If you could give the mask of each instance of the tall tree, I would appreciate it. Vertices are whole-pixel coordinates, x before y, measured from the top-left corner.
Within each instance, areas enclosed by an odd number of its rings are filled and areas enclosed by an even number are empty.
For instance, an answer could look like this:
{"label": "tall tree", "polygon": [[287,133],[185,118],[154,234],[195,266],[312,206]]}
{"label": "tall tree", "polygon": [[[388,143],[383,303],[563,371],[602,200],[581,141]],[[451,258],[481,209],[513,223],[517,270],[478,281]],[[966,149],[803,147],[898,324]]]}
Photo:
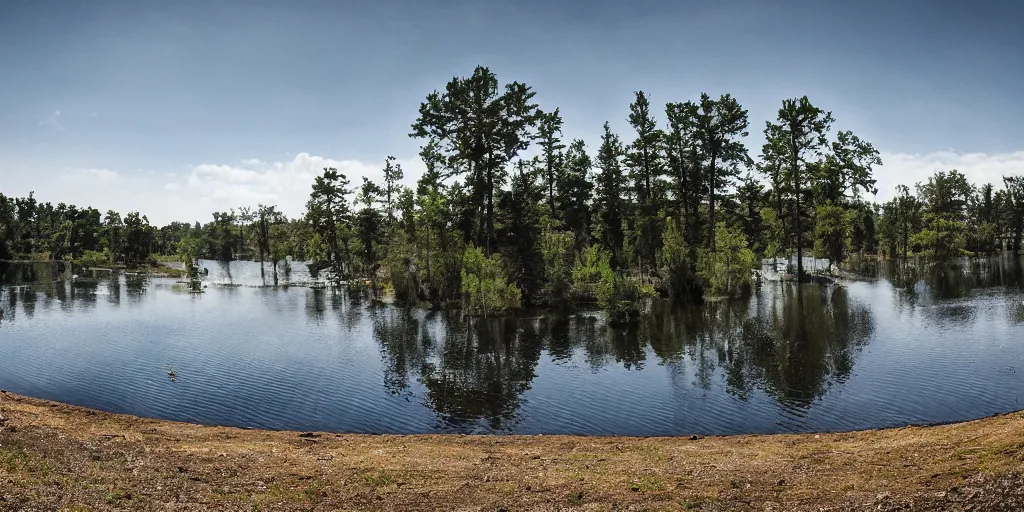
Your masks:
{"label": "tall tree", "polygon": [[380,194],[383,198],[388,228],[395,224],[395,217],[396,205],[402,188],[401,181],[404,175],[401,165],[395,162],[395,157],[387,156],[383,171],[384,177],[384,187],[378,187]]}
{"label": "tall tree", "polygon": [[680,225],[684,227],[686,244],[689,248],[691,261],[695,258],[699,240],[700,223],[698,218],[703,190],[702,166],[697,133],[697,127],[699,107],[694,102],[668,103],[666,107],[669,128],[665,138],[665,149],[667,164],[672,179],[673,209],[680,218]]}
{"label": "tall tree", "polygon": [[587,153],[584,141],[577,139],[572,141],[565,155],[565,161],[564,168],[558,179],[557,188],[558,192],[557,201],[564,228],[574,233],[576,249],[580,250],[590,243],[589,229],[591,217],[591,208],[590,201],[594,187],[590,179],[590,175],[593,164],[592,159]]}
{"label": "tall tree", "polygon": [[656,256],[661,237],[658,227],[658,213],[660,205],[658,198],[661,177],[664,173],[664,159],[661,151],[664,134],[658,128],[650,108],[649,97],[642,91],[636,91],[635,100],[630,106],[629,122],[636,132],[637,137],[629,147],[626,154],[626,163],[629,167],[638,208],[635,227],[636,245],[641,271],[645,268],[652,269],[656,262]]}
{"label": "tall tree", "polygon": [[861,192],[877,193],[876,182],[873,176],[873,167],[883,165],[878,152],[869,142],[864,141],[849,131],[838,131],[837,140],[830,143],[830,150],[821,163],[815,167],[816,172],[814,177],[815,199],[819,202],[828,202],[835,205],[845,205],[852,201],[858,200]]}
{"label": "tall tree", "polygon": [[323,170],[323,174],[315,179],[307,206],[307,218],[321,237],[326,239],[332,265],[336,275],[341,279],[347,278],[348,252],[348,241],[350,209],[347,198],[349,179],[335,168],[330,167]]}
{"label": "tall tree", "polygon": [[798,99],[786,99],[778,112],[777,123],[766,122],[765,136],[767,140],[766,145],[773,150],[765,155],[781,158],[784,163],[786,180],[791,188],[792,203],[790,215],[792,230],[791,234],[797,251],[797,271],[799,280],[803,278],[803,252],[805,227],[801,220],[804,214],[801,202],[810,184],[812,177],[808,171],[808,166],[816,165],[821,156],[821,149],[826,143],[826,135],[833,121],[831,113],[813,106],[805,95]]}
{"label": "tall tree", "polygon": [[505,166],[522,151],[528,148],[536,120],[537,105],[531,103],[535,93],[526,85],[516,81],[506,85],[503,92],[499,89],[497,77],[486,67],[478,66],[470,78],[453,78],[447,85],[445,92],[433,91],[420,106],[418,118],[412,126],[412,137],[420,138],[429,137],[437,140],[462,172],[466,173],[481,202],[480,209],[483,213],[480,243],[490,255],[495,236],[494,225],[494,199],[496,189],[500,187]]}
{"label": "tall tree", "polygon": [[566,148],[561,139],[561,133],[563,121],[557,108],[551,112],[538,111],[537,138],[540,148],[544,167],[545,177],[546,197],[549,208],[549,213],[552,218],[556,218],[556,187],[559,180],[562,161],[562,150]]}
{"label": "tall tree", "polygon": [[385,190],[365,177],[356,201],[363,206],[356,215],[356,224],[361,244],[362,262],[365,270],[371,281],[371,294],[376,294],[377,287],[376,280],[379,268],[378,246],[382,243],[383,239],[382,221],[380,212],[375,208]]}
{"label": "tall tree", "polygon": [[611,132],[609,123],[605,122],[601,146],[598,150],[595,206],[598,213],[601,245],[610,253],[612,267],[618,269],[622,264],[622,252],[624,237],[622,225],[625,212],[625,201],[623,197],[626,186],[626,181],[621,162],[624,150],[618,136]]}
{"label": "tall tree", "polygon": [[708,94],[702,94],[696,121],[696,136],[699,141],[707,166],[708,214],[709,218],[708,237],[710,250],[715,251],[716,215],[716,200],[722,190],[731,188],[738,173],[738,166],[748,164],[750,160],[745,145],[738,139],[748,135],[748,114],[730,94],[723,95],[717,100],[712,100]]}
{"label": "tall tree", "polygon": [[258,206],[255,214],[251,214],[257,219],[257,241],[261,274],[261,280],[265,280],[264,262],[269,256],[272,263],[272,273],[274,285],[278,285],[277,262],[273,249],[275,242],[272,237],[274,233],[274,226],[286,222],[284,215],[276,209],[276,206],[267,206],[262,204]]}
{"label": "tall tree", "polygon": [[924,228],[914,236],[915,243],[921,247],[937,261],[946,261],[961,254],[966,245],[966,208],[975,190],[963,174],[956,170],[936,172],[926,183],[917,185],[917,192],[924,206]]}

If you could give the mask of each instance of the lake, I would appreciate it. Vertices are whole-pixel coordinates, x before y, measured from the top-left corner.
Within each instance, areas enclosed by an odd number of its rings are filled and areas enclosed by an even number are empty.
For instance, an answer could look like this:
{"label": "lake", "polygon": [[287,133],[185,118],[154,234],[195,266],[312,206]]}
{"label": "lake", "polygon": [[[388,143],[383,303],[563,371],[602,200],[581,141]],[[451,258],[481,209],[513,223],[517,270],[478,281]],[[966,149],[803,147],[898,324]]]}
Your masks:
{"label": "lake", "polygon": [[[430,312],[378,304],[307,286],[263,287],[256,262],[204,262],[206,293],[194,295],[171,279],[106,273],[57,283],[0,287],[0,389],[118,413],[209,424],[289,430],[376,433],[497,433],[615,435],[676,435],[834,431],[966,420],[1024,408],[1024,297],[1020,267],[998,261],[972,264],[967,270],[913,279],[888,279],[882,267],[878,278],[827,285],[804,285],[767,281],[749,299],[682,306],[659,300],[641,322],[627,330],[609,327],[599,311],[558,314],[524,312],[514,318],[467,321],[450,312]],[[295,263],[288,280],[310,282],[304,267]]]}

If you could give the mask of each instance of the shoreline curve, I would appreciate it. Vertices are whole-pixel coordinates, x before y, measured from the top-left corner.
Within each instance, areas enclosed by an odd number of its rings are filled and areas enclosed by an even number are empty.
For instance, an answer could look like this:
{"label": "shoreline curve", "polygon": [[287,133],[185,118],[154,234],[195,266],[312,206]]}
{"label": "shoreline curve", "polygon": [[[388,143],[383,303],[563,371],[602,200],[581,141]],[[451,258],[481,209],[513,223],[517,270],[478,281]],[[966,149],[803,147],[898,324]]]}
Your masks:
{"label": "shoreline curve", "polygon": [[1024,504],[1024,410],[964,422],[829,433],[669,437],[425,434],[337,434],[208,426],[110,413],[4,392],[0,394],[0,510],[334,510],[338,508],[368,510],[950,510],[977,507],[986,510],[1023,510]]}

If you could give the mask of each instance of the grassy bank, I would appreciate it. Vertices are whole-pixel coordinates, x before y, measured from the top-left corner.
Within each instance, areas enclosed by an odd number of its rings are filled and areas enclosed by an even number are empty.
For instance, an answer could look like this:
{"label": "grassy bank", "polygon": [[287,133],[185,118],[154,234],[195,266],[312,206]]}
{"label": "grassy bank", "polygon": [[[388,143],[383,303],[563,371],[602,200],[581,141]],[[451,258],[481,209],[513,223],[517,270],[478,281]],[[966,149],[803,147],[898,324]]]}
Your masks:
{"label": "grassy bank", "polygon": [[710,438],[642,438],[547,436],[471,436],[439,435],[401,436],[345,435],[262,431],[202,426],[109,414],[6,393],[0,396],[0,510],[509,510],[964,510],[1021,510],[1024,505],[1024,412],[953,425],[894,429],[839,434],[746,436]]}

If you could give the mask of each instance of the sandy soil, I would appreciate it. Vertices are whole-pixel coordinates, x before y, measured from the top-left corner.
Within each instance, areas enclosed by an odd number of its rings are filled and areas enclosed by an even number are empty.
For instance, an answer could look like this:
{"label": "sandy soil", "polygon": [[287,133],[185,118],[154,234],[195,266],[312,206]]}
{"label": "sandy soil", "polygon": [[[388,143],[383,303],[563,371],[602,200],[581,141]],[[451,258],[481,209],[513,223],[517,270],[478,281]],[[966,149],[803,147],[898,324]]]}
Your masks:
{"label": "sandy soil", "polygon": [[903,428],[839,434],[656,438],[540,436],[468,436],[446,435],[385,436],[263,431],[193,425],[110,414],[0,392],[0,510],[147,510],[230,511],[425,510],[507,511],[526,510],[814,510],[1024,510],[1024,412],[953,425]]}

